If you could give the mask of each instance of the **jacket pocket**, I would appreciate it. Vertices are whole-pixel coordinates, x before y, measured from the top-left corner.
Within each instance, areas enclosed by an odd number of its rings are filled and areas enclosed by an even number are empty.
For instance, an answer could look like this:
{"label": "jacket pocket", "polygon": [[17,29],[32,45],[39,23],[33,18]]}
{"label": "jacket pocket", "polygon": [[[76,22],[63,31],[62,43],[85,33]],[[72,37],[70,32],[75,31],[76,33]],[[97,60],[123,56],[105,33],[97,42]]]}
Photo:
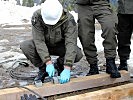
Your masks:
{"label": "jacket pocket", "polygon": [[62,35],[60,27],[59,29],[58,27],[55,31],[55,43],[60,42],[62,39]]}
{"label": "jacket pocket", "polygon": [[76,0],[76,3],[79,4],[89,4],[90,2],[90,0]]}

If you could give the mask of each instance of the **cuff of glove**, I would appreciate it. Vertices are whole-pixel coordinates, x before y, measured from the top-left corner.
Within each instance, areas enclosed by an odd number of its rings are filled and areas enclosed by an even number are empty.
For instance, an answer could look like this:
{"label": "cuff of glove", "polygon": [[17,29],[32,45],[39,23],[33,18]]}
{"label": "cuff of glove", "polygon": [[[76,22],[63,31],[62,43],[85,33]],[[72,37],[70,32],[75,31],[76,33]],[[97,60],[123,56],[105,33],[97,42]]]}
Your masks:
{"label": "cuff of glove", "polygon": [[51,61],[51,57],[50,56],[46,56],[44,62],[45,63],[49,61]]}
{"label": "cuff of glove", "polygon": [[67,66],[65,64],[64,69],[72,70],[71,69],[73,68],[69,66]]}
{"label": "cuff of glove", "polygon": [[72,65],[72,60],[66,60],[66,63],[65,61],[64,66],[68,66],[72,67],[73,63]]}
{"label": "cuff of glove", "polygon": [[46,62],[46,65],[51,64],[52,64],[52,61],[50,60]]}

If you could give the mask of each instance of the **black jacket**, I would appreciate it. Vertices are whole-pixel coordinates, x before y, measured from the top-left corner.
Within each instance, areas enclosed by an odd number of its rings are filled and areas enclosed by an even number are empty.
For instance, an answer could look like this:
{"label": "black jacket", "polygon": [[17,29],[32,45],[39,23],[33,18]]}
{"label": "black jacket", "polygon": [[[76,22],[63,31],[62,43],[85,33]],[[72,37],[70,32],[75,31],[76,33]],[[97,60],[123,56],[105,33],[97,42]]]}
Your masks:
{"label": "black jacket", "polygon": [[123,14],[133,14],[133,0],[118,0],[118,13]]}

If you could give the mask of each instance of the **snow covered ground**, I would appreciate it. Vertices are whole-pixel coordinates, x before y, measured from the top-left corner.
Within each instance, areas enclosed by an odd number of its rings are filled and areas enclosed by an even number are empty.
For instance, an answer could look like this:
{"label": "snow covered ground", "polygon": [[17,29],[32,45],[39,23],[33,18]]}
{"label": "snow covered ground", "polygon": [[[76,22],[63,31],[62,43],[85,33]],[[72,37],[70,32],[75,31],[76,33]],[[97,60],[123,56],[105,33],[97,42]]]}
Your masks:
{"label": "snow covered ground", "polygon": [[[10,25],[17,25],[30,24],[30,20],[33,13],[36,9],[40,8],[40,6],[29,7],[25,7],[17,5],[16,6],[16,2],[12,1],[14,2],[11,2],[12,0],[10,2],[6,1],[0,1],[0,10],[1,14],[0,15],[0,24],[1,26]],[[102,44],[103,38],[102,40],[101,35],[102,31],[100,30],[96,30],[96,44],[98,52],[103,51],[103,48]],[[4,58],[4,55],[10,54],[14,55],[12,54],[16,55],[16,53],[11,51],[12,50],[8,51],[7,51],[3,53],[0,53],[0,62],[5,61],[3,60],[8,60]],[[133,51],[132,49],[130,60],[128,62],[130,67],[131,65],[132,67],[131,66],[132,72],[133,74]],[[77,21],[77,14],[74,13],[74,12],[70,12],[74,15],[74,17]],[[78,47],[79,45],[82,49],[82,47],[79,40],[78,41]],[[0,51],[3,50],[4,47],[3,46],[0,46]],[[0,45],[1,45],[1,41],[9,42],[6,40],[0,40]],[[13,56],[13,58],[11,59],[15,59],[15,57],[18,57],[18,53],[17,52],[17,56]],[[20,30],[24,28],[22,27],[17,28],[15,29],[20,29]],[[131,48],[133,48],[133,39],[132,42]],[[28,22],[24,22],[25,19]],[[14,29],[13,26],[12,29]]]}

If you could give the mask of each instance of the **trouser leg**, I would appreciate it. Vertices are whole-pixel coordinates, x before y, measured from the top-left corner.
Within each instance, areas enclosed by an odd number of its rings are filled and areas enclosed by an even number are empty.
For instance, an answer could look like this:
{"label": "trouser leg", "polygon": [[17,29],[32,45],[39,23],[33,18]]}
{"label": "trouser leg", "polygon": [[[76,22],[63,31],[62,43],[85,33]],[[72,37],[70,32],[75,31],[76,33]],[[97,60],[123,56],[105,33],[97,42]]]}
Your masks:
{"label": "trouser leg", "polygon": [[100,6],[99,4],[99,6],[95,12],[96,19],[98,20],[101,25],[102,30],[102,34],[101,35],[104,40],[103,39],[103,43],[105,58],[115,58],[116,56],[116,49],[117,45],[116,34],[118,33],[116,28],[117,22],[117,17],[112,11],[111,9],[110,11],[110,6],[106,5],[108,6]]}
{"label": "trouser leg", "polygon": [[130,53],[131,51],[130,47],[131,43],[131,37],[133,29],[133,24],[132,20],[130,19],[133,19],[133,15],[132,18],[130,17],[132,16],[126,15],[118,14],[118,23],[119,21],[118,26],[118,33],[119,31],[118,35],[117,39],[118,37],[118,54],[121,60],[128,60],[129,58]]}
{"label": "trouser leg", "polygon": [[28,41],[24,41],[24,42],[20,44],[20,47],[22,51],[27,58],[28,59],[30,60],[32,64],[36,67],[40,67],[43,66],[43,63],[36,50],[35,44],[34,44],[33,40],[26,40]]}
{"label": "trouser leg", "polygon": [[79,5],[78,6],[78,12],[79,16],[78,14],[79,17],[78,22],[78,26],[79,38],[83,47],[83,50],[85,54],[87,60],[90,65],[90,69],[88,74],[86,75],[92,75],[99,74],[97,62],[98,62],[97,55],[97,49],[95,45],[95,25],[94,27],[95,22],[95,18],[93,14],[93,7],[86,5],[87,6]]}
{"label": "trouser leg", "polygon": [[89,64],[93,64],[97,63],[98,59],[97,61],[97,50],[95,44],[95,26],[94,28],[95,20],[93,14],[93,12],[91,8],[91,7],[88,6],[78,5],[78,15],[79,13],[78,18],[79,16],[78,21],[78,28],[79,38],[83,47],[83,50],[85,54],[86,58],[89,63]]}
{"label": "trouser leg", "polygon": [[40,81],[44,82],[45,77],[49,75],[46,73],[46,64],[43,63],[36,50],[35,45],[33,41],[34,40],[29,40],[27,41],[23,41],[25,42],[21,43],[20,47],[22,51],[27,58],[28,59],[29,59],[34,66],[39,68],[39,70],[38,74],[34,80],[35,81],[42,80]]}
{"label": "trouser leg", "polygon": [[110,77],[114,78],[118,78],[122,76],[120,74],[115,63],[116,51],[117,42],[116,37],[117,31],[116,29],[117,19],[116,15],[113,14],[112,10],[110,10],[109,6],[99,6],[98,11],[95,12],[95,15],[97,19],[101,25],[102,31],[102,35],[101,35],[104,40],[103,41],[104,52],[106,60],[106,73],[110,74]]}
{"label": "trouser leg", "polygon": [[118,53],[120,60],[120,64],[118,68],[120,70],[124,70],[128,71],[128,66],[127,61],[129,58],[131,50],[130,47],[131,41],[131,37],[133,30],[133,15],[123,14],[118,14],[118,33],[119,31],[118,35],[117,39],[118,37]]}

